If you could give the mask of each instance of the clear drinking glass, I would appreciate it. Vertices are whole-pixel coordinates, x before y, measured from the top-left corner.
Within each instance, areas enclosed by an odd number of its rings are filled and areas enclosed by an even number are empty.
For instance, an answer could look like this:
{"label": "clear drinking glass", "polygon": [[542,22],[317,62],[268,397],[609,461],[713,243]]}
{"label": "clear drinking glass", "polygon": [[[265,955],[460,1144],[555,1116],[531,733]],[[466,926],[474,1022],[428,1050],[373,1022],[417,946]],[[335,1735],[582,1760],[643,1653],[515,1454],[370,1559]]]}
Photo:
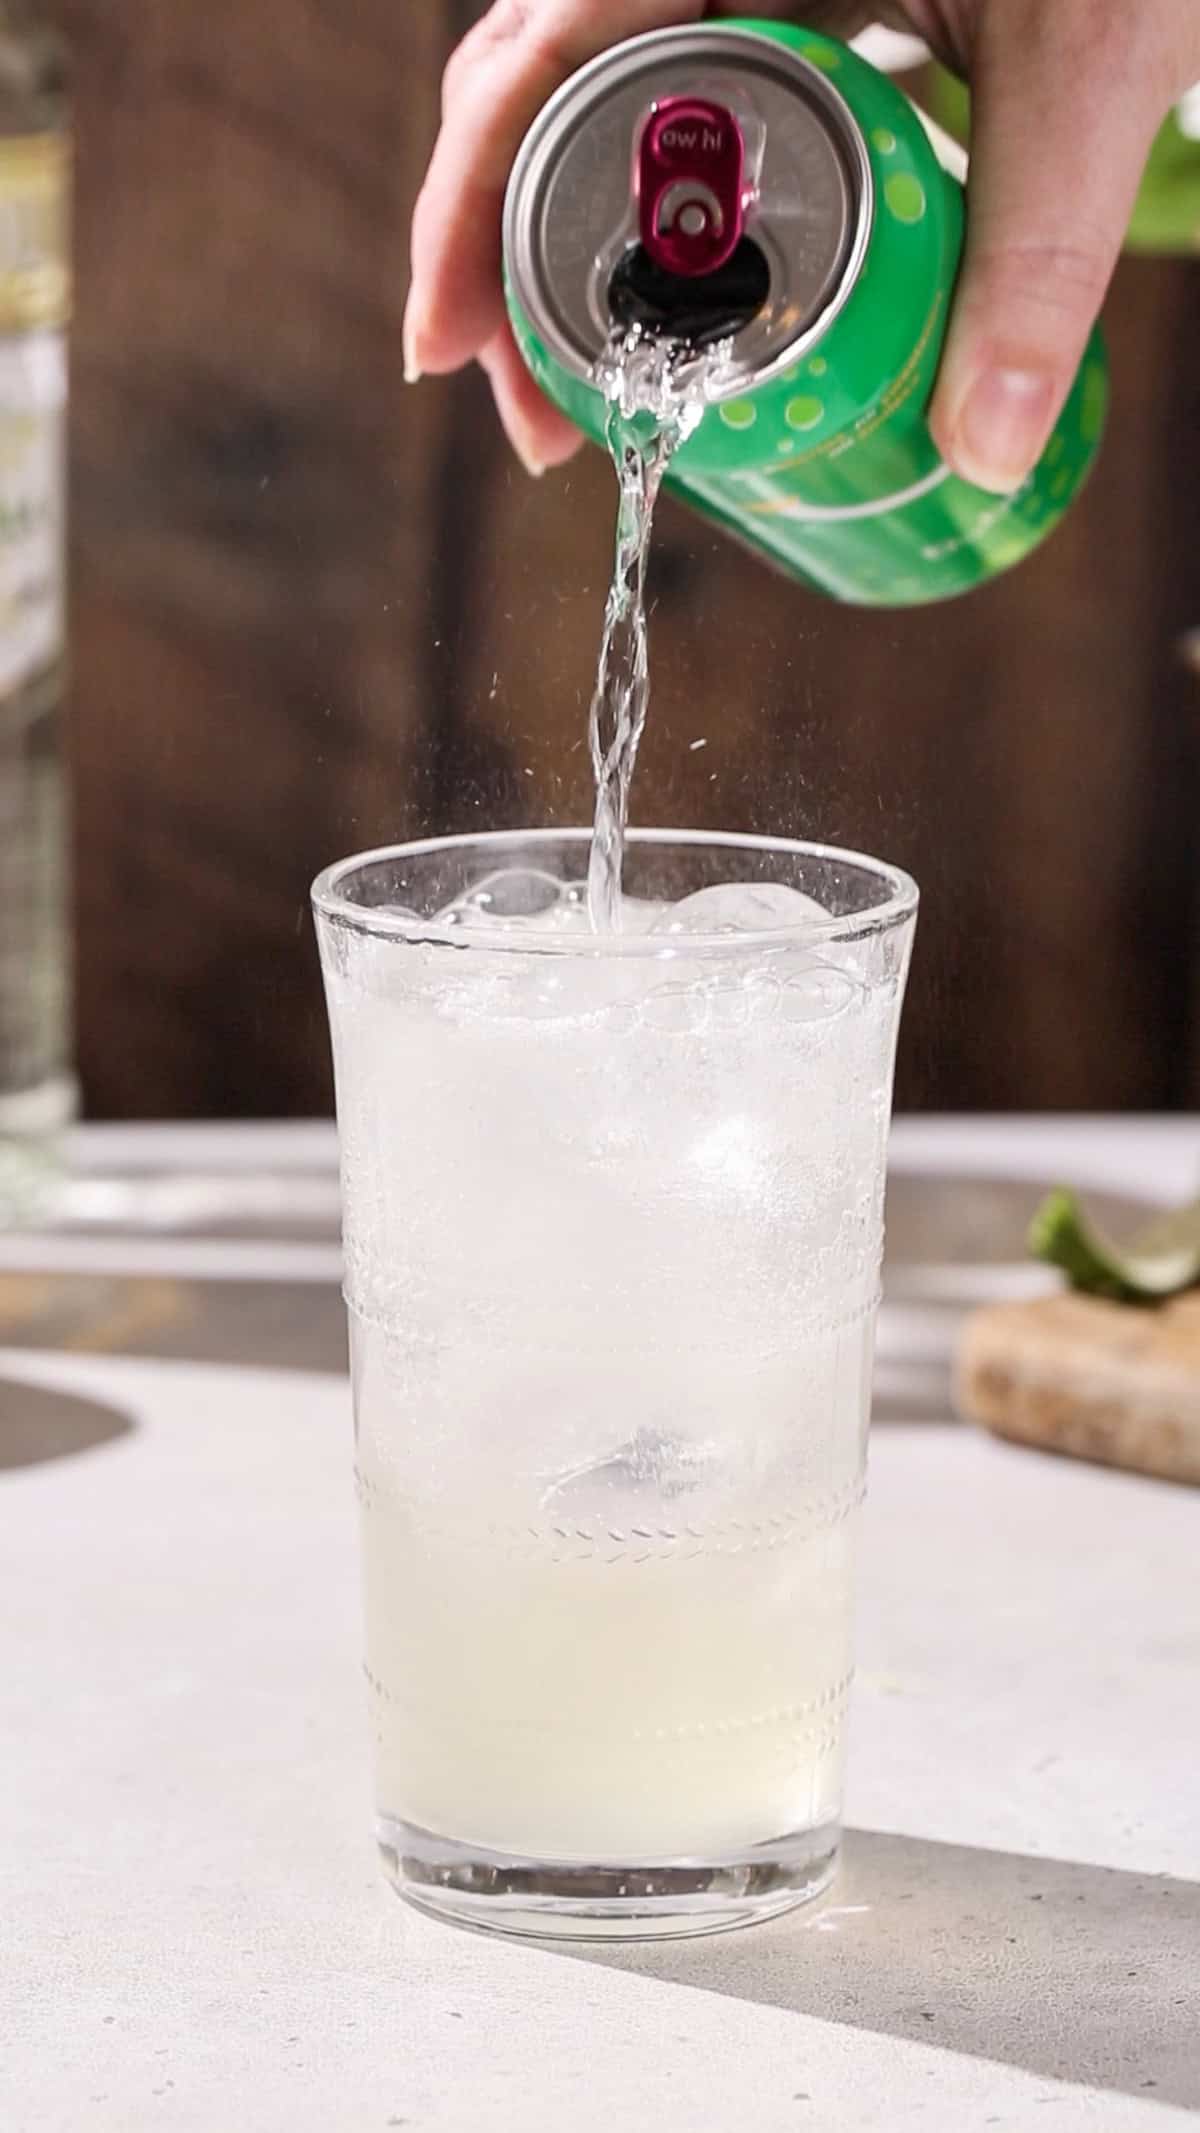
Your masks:
{"label": "clear drinking glass", "polygon": [[594,936],[585,921],[586,831],[464,836],[368,854],[329,868],[313,889],[336,1068],[379,1839],[389,1874],[404,1896],[436,1914],[507,1931],[587,1937],[692,1933],[772,1915],[820,1891],[837,1862],[845,1711],[851,1676],[853,1535],[862,1491],[894,1049],[918,896],[909,877],[868,857],[787,841],[673,832],[635,832],[626,853],[623,930]]}

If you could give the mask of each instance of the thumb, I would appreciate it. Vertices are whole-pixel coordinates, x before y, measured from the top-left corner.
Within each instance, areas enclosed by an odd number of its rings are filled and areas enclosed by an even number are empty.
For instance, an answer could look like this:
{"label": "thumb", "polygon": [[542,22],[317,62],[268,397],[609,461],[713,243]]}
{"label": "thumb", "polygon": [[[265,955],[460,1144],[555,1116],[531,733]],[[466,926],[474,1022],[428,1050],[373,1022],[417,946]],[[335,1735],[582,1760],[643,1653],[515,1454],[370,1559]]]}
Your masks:
{"label": "thumb", "polygon": [[[1159,119],[1152,69],[1138,70],[1137,40],[1120,11],[1018,0],[1018,5],[983,8],[972,74],[974,116],[965,259],[930,417],[935,442],[957,473],[987,490],[1008,491],[1019,485],[1040,457],[1073,381],[1118,255],[1150,143]],[[1103,15],[1125,22],[1119,43],[1105,31]]]}

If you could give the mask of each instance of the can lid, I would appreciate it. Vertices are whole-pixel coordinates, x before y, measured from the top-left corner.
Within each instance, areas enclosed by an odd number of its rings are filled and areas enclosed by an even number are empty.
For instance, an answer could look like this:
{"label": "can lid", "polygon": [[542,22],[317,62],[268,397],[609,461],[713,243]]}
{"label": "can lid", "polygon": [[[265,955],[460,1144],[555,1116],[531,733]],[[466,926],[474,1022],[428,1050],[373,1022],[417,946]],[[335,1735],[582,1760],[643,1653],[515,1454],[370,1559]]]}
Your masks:
{"label": "can lid", "polygon": [[845,101],[823,73],[792,48],[760,31],[714,24],[649,33],[613,48],[579,70],[547,104],[525,138],[510,179],[504,213],[505,262],[514,296],[548,351],[574,376],[589,380],[611,332],[609,286],[617,264],[642,235],[638,188],[640,158],[655,109],[677,98],[724,108],[736,122],[744,148],[745,229],[766,257],[770,283],[764,305],[733,337],[733,360],[722,372],[713,397],[735,395],[783,370],[824,330],[853,288],[865,251],[872,206],[870,166],[861,134]]}

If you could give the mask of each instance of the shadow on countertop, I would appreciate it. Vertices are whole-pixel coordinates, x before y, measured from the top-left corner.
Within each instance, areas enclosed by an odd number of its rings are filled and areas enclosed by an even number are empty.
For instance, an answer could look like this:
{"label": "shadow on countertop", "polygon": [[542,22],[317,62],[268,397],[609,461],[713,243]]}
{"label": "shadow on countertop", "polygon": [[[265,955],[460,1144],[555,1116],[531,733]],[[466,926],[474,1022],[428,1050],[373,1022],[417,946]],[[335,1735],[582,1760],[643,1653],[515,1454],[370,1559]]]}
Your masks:
{"label": "shadow on countertop", "polygon": [[23,1468],[92,1451],[129,1433],[134,1426],[132,1417],[111,1405],[64,1391],[0,1376],[0,1471]]}
{"label": "shadow on countertop", "polygon": [[1190,2108],[1200,2107],[1200,1991],[1200,1886],[1183,1880],[853,1829],[846,1834],[843,1869],[826,1905],[752,1930],[689,1942],[574,1948],[571,1954],[631,1972],[1010,2065],[1049,2078]]}

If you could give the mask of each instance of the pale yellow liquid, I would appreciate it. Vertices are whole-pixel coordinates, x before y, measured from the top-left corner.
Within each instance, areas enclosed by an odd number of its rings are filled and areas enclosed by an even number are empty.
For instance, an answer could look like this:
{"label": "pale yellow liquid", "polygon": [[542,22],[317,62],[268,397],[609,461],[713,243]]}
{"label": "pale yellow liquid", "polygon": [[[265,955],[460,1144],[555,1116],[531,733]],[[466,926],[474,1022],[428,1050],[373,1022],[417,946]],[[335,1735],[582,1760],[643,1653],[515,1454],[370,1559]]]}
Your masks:
{"label": "pale yellow liquid", "polygon": [[377,1796],[382,1815],[494,1851],[601,1863],[729,1854],[837,1820],[843,1720],[851,1663],[851,1556],[857,1485],[791,1505],[771,1498],[741,1505],[717,1527],[664,1504],[633,1526],[575,1512],[488,1523],[476,1505],[418,1507],[396,1490],[393,1472],[360,1437],[368,1674],[376,1746]]}
{"label": "pale yellow liquid", "polygon": [[678,942],[660,967],[487,966],[482,977],[442,951],[404,953],[404,996],[386,943],[367,953],[335,1016],[366,1589],[366,1633],[381,1816],[486,1851],[597,1864],[721,1858],[836,1822],[850,1645],[852,1516],[861,1483],[881,1234],[882,1164],[894,1015],[889,993],[798,948],[743,976],[713,971]]}

